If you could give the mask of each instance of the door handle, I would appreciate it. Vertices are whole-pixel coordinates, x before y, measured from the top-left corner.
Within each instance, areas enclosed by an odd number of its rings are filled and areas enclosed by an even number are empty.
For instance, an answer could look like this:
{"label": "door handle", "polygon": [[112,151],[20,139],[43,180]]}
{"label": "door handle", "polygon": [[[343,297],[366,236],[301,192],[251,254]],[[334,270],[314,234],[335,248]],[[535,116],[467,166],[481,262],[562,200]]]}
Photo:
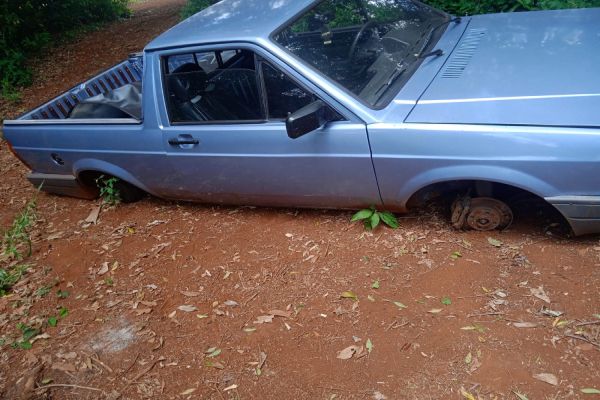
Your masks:
{"label": "door handle", "polygon": [[169,144],[174,146],[183,145],[197,145],[200,143],[199,140],[191,138],[189,140],[188,138],[184,139],[173,138],[168,140]]}

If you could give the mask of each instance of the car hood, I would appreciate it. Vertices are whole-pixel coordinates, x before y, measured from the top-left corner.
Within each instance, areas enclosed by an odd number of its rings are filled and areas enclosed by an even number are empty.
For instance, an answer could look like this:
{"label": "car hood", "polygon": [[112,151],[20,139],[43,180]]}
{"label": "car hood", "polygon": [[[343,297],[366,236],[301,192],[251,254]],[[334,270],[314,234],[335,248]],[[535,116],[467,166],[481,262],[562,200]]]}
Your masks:
{"label": "car hood", "polygon": [[473,17],[459,42],[432,83],[423,94],[406,122],[562,126],[600,127],[600,8],[590,9],[497,14]]}

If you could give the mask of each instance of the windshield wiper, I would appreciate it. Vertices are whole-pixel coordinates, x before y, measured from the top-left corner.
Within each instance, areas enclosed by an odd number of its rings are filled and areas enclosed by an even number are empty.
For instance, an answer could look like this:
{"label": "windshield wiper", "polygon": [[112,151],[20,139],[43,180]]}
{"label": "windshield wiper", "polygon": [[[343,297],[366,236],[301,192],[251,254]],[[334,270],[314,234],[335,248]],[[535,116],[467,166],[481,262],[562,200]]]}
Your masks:
{"label": "windshield wiper", "polygon": [[443,51],[442,54],[432,54],[436,52],[434,52],[423,54],[424,49],[428,46],[433,36],[434,32],[435,32],[439,29],[451,23],[455,23],[457,24],[461,23],[462,19],[461,17],[455,17],[435,26],[429,33],[426,41],[424,46],[422,47],[421,51],[417,56],[417,58],[425,58],[425,56],[438,55],[443,55]]}
{"label": "windshield wiper", "polygon": [[452,18],[440,24],[433,28],[432,32],[434,32],[441,28],[449,24],[454,23],[458,24],[462,22],[462,17],[459,16],[459,17]]}
{"label": "windshield wiper", "polygon": [[[385,89],[389,88],[406,70],[406,68],[403,68],[397,67],[393,73],[391,75],[387,82],[382,85],[375,93],[376,96],[385,92]],[[380,95],[378,99],[379,101],[379,99]]]}
{"label": "windshield wiper", "polygon": [[434,56],[440,56],[444,55],[444,53],[442,49],[436,49],[436,50],[423,54],[418,55],[417,57],[420,59],[422,59]]}

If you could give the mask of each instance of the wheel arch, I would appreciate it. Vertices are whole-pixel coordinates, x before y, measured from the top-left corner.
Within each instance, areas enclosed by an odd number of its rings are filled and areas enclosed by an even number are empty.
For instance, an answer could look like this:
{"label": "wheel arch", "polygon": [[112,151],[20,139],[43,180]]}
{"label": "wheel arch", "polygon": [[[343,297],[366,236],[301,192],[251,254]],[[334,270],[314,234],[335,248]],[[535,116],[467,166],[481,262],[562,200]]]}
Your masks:
{"label": "wheel arch", "polygon": [[558,190],[551,185],[531,175],[510,168],[481,165],[465,165],[463,166],[458,166],[438,168],[427,171],[416,176],[409,180],[400,190],[397,199],[402,199],[399,205],[402,209],[407,210],[416,196],[429,188],[438,185],[456,182],[483,182],[492,184],[503,185],[532,194],[543,199],[557,194]]}
{"label": "wheel arch", "polygon": [[94,184],[93,180],[103,174],[112,176],[124,181],[148,193],[153,194],[146,186],[130,173],[118,166],[104,161],[93,159],[83,159],[76,162],[73,167],[73,175],[83,184],[88,186]]}

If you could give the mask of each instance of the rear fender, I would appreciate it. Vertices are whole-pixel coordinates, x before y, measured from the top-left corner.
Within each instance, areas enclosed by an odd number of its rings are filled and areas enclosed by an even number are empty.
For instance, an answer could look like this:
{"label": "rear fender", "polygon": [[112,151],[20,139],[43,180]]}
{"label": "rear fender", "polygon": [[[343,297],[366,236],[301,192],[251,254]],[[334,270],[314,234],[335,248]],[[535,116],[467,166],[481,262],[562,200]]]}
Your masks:
{"label": "rear fender", "polygon": [[73,175],[79,179],[81,173],[87,171],[97,171],[97,172],[113,176],[133,185],[142,190],[150,194],[155,195],[149,188],[128,172],[122,168],[113,164],[103,161],[95,159],[81,159],[74,163],[73,168]]}

